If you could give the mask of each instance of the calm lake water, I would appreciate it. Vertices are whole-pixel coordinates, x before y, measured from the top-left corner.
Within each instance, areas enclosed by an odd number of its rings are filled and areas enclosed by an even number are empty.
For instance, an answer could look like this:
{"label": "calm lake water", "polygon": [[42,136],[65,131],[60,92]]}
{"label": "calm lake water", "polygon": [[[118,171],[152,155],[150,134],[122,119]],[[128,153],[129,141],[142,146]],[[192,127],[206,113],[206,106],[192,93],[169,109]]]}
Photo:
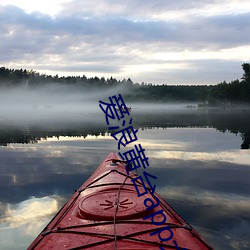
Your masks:
{"label": "calm lake water", "polygon": [[[250,249],[250,152],[249,148],[250,134],[250,110],[200,110],[196,108],[189,109],[182,105],[176,106],[138,107],[134,104],[131,116],[133,120],[132,126],[137,130],[138,141],[143,147],[150,163],[149,169],[150,173],[158,177],[156,183],[158,193],[216,249]],[[104,115],[100,110],[79,113],[68,110],[61,111],[61,116],[53,111],[45,112],[41,107],[33,107],[29,112],[35,112],[40,115],[27,117],[20,116],[0,118],[0,239],[1,249],[25,249],[73,193],[92,173],[104,158],[112,151],[119,152],[116,141],[110,136]],[[129,150],[129,145],[121,151]]]}

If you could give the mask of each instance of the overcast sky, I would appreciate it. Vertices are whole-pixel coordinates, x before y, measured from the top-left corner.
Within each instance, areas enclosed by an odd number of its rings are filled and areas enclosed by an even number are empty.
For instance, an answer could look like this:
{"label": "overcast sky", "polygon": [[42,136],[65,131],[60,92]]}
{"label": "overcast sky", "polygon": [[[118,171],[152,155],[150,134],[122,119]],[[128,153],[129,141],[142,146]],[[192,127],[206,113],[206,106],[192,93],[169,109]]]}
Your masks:
{"label": "overcast sky", "polygon": [[150,82],[156,84],[215,84],[224,80],[229,81],[241,78],[243,73],[241,66],[243,62],[250,62],[250,0],[244,0],[142,0],[75,0],[71,1],[59,0],[45,0],[41,1],[27,0],[0,0],[0,66],[15,68],[32,69],[41,73],[65,75],[80,75],[104,77],[112,76],[121,79],[130,77],[134,82]]}

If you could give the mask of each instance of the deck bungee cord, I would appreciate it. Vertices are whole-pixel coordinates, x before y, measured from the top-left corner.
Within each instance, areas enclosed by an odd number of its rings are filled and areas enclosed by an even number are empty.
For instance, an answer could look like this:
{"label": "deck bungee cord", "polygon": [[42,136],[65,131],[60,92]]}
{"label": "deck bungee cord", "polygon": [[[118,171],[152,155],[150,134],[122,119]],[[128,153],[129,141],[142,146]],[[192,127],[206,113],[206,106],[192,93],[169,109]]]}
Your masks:
{"label": "deck bungee cord", "polygon": [[[38,236],[27,250],[36,249],[69,249],[73,250],[80,249],[87,249],[96,250],[101,248],[110,250],[147,249],[151,250],[162,249],[177,249],[173,240],[178,240],[178,249],[197,250],[203,250],[212,249],[186,221],[174,211],[172,207],[163,200],[156,192],[152,193],[149,187],[147,187],[148,193],[142,197],[138,197],[132,180],[138,176],[135,172],[126,173],[126,162],[121,160],[117,154],[111,153],[107,157],[99,166],[89,179],[81,186]],[[162,241],[155,235],[149,236],[160,230],[164,230],[168,226],[174,233],[174,238],[168,241]],[[157,214],[157,209],[150,207],[147,202],[150,198],[152,204],[158,202],[156,206],[162,210],[162,214]],[[135,181],[139,189],[143,186],[139,179]],[[163,217],[167,219],[163,223],[159,224]],[[158,225],[153,225],[154,220]]]}

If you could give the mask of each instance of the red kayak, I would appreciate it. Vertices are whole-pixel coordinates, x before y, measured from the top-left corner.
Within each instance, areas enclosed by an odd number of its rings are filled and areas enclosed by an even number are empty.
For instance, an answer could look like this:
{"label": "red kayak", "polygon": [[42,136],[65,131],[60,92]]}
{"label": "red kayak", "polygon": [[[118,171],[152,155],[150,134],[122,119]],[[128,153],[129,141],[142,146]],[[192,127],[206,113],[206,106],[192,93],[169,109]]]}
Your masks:
{"label": "red kayak", "polygon": [[99,166],[93,174],[76,192],[32,243],[28,249],[96,249],[116,249],[129,250],[138,249],[142,250],[149,249],[174,249],[201,250],[212,249],[190,225],[174,211],[172,207],[165,202],[159,195],[150,191],[144,195],[138,197],[138,191],[144,190],[142,183],[138,180],[135,187],[132,180],[138,177],[135,173],[131,172],[127,175],[126,164],[116,153],[110,153],[104,161]]}

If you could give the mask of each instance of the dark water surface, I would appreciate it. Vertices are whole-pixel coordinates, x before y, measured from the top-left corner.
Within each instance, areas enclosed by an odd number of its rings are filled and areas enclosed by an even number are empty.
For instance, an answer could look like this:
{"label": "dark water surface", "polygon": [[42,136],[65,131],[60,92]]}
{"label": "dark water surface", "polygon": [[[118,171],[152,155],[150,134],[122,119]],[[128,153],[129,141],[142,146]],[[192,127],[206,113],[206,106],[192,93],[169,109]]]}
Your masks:
{"label": "dark water surface", "polygon": [[[145,154],[149,157],[150,173],[158,177],[156,182],[157,192],[209,242],[216,249],[250,249],[250,152],[249,148],[250,132],[250,114],[248,110],[189,110],[171,107],[167,109],[163,107],[156,110],[147,108],[143,111],[135,108],[132,113],[134,129],[139,129],[137,134],[139,143],[146,149]],[[107,127],[103,113],[98,112],[84,115],[84,119],[80,117],[56,119],[30,120],[31,121],[7,119],[0,120],[0,195],[0,249],[25,249],[73,193],[92,173],[104,158],[112,151],[118,152],[117,143],[108,133]],[[129,150],[128,145],[123,151]]]}

